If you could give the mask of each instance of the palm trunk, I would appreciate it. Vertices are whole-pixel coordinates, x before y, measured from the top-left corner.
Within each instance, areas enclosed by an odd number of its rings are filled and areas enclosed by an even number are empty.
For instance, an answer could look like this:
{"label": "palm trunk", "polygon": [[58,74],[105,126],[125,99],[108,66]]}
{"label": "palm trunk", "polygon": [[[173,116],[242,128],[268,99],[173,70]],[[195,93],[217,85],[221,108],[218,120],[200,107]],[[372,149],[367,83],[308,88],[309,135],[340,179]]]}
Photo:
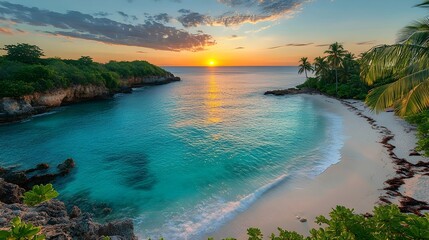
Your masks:
{"label": "palm trunk", "polygon": [[304,69],[306,77],[307,81],[308,80],[307,71],[308,70]]}

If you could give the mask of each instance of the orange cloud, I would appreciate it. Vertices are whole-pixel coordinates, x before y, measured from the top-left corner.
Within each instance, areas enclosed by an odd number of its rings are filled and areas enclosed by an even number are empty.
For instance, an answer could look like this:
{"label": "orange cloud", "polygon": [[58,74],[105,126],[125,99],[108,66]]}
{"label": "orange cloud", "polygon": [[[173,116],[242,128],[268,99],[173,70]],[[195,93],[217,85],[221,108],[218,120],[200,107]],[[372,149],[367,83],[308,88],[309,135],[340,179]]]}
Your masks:
{"label": "orange cloud", "polygon": [[13,32],[10,28],[0,27],[0,34],[13,35]]}

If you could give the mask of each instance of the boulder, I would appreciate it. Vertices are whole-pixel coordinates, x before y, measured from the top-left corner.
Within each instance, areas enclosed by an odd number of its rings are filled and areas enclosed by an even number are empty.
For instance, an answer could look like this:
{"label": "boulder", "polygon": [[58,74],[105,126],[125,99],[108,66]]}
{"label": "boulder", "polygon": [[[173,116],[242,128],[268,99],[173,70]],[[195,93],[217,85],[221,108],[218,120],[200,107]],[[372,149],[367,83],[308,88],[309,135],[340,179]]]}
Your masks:
{"label": "boulder", "polygon": [[4,179],[0,178],[0,201],[7,204],[20,203],[22,203],[22,198],[25,191],[25,190],[21,188],[17,185],[9,183],[4,181]]}
{"label": "boulder", "polygon": [[137,239],[137,238],[134,234],[134,228],[132,220],[128,219],[124,220],[122,220],[110,222],[101,226],[98,232],[100,236],[121,236],[125,238],[126,239]]}

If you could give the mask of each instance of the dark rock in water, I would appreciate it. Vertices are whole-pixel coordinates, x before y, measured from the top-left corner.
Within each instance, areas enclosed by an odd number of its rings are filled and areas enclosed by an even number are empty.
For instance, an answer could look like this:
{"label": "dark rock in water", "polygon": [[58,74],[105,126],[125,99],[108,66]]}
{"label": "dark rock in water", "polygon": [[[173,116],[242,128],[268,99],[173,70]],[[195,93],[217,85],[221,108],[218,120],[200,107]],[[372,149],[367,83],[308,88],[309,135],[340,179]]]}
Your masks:
{"label": "dark rock in water", "polygon": [[[68,175],[74,167],[75,165],[74,161],[71,158],[64,161],[64,163],[58,165],[58,173],[36,174],[41,171],[45,171],[49,168],[49,164],[40,164],[35,168],[30,169],[21,171],[14,171],[13,168],[7,169],[1,168],[0,174],[0,178],[2,178],[7,182],[15,184],[27,190],[29,190],[35,185],[52,183],[54,181],[59,177]],[[34,176],[29,177],[27,174],[30,174]]]}
{"label": "dark rock in water", "polygon": [[75,163],[73,159],[69,158],[70,159],[65,160],[65,162],[58,165],[57,167],[59,171],[63,176],[69,174],[71,170],[71,169],[75,167]]}
{"label": "dark rock in water", "polygon": [[46,163],[41,163],[43,164],[39,164],[35,167],[37,168],[34,168],[26,170],[25,171],[26,174],[38,171],[46,170],[49,169],[49,165]]}
{"label": "dark rock in water", "polygon": [[[149,165],[150,161],[146,154],[137,152],[122,152],[122,153],[105,158],[105,161],[109,164],[105,166],[121,173],[117,175],[122,175],[120,180],[123,185],[139,190],[147,191],[153,188],[157,182],[156,176],[150,172]],[[133,168],[126,169],[126,174],[123,174],[124,170],[123,170],[122,166],[133,166]]]}
{"label": "dark rock in water", "polygon": [[131,87],[125,86],[121,86],[118,91],[120,93],[131,94],[133,91]]}
{"label": "dark rock in water", "polygon": [[274,90],[265,92],[264,95],[269,95],[282,96],[286,95],[305,94],[321,94],[318,90],[307,88],[300,89],[294,88],[288,88],[290,89],[278,90]]}
{"label": "dark rock in water", "polygon": [[22,203],[22,198],[25,191],[25,190],[21,188],[17,185],[5,182],[4,179],[0,179],[0,202],[6,203],[7,204],[18,203]]}
{"label": "dark rock in water", "polygon": [[111,213],[112,211],[112,209],[110,208],[104,208],[102,211],[103,214],[107,215]]}
{"label": "dark rock in water", "polygon": [[69,215],[70,218],[76,218],[80,216],[81,216],[82,212],[81,211],[77,206],[73,206],[71,211]]}
{"label": "dark rock in water", "polygon": [[111,222],[101,226],[99,229],[98,234],[102,236],[115,236],[117,235],[125,237],[125,239],[137,239],[135,235],[134,234],[134,228],[133,223],[132,221],[128,219],[128,220],[117,221]]}

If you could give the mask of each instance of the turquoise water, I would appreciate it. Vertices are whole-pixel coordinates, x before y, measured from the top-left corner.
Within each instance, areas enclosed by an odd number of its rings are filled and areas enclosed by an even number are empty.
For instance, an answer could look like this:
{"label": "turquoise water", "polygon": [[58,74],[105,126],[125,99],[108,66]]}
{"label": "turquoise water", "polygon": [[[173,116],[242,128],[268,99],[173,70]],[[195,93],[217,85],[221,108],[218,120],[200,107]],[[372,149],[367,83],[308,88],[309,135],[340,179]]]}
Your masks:
{"label": "turquoise water", "polygon": [[0,126],[0,164],[30,167],[42,162],[47,162],[53,166],[71,156],[76,162],[77,167],[73,174],[64,181],[56,184],[63,200],[73,199],[79,203],[101,203],[113,209],[106,219],[126,216],[134,218],[139,236],[166,237],[170,239],[195,239],[214,230],[248,207],[277,185],[297,175],[314,176],[339,160],[339,151],[341,147],[342,121],[340,117],[321,108],[315,101],[304,96],[275,97],[262,95],[265,90],[291,87],[303,81],[303,77],[296,74],[297,67],[220,67],[216,68],[166,68],[181,77],[183,81],[167,85],[136,89],[132,95],[117,95],[114,99],[63,107],[52,114],[43,115],[21,123]]}

